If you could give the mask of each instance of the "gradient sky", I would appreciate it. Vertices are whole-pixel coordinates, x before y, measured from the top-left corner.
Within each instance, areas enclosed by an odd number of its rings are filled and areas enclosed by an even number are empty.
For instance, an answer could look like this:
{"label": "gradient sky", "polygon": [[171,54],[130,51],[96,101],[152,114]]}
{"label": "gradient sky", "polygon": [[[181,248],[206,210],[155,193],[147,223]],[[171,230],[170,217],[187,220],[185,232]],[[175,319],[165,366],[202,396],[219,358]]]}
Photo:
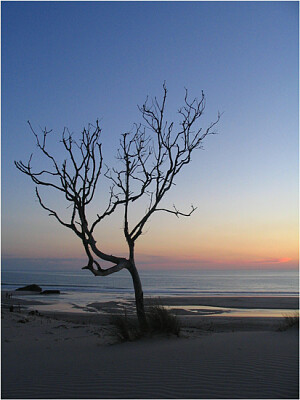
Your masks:
{"label": "gradient sky", "polygon": [[[57,133],[57,141],[65,125],[73,132],[80,132],[84,125],[101,117],[105,161],[112,165],[120,134],[131,129],[133,123],[141,120],[136,104],[142,104],[147,95],[161,97],[164,79],[168,88],[168,115],[173,116],[182,104],[186,86],[192,97],[201,96],[201,89],[206,93],[207,103],[203,126],[215,119],[218,111],[224,112],[218,127],[219,134],[207,138],[204,150],[194,154],[192,162],[177,179],[177,186],[166,197],[164,205],[175,205],[184,211],[189,209],[191,203],[199,207],[192,217],[179,219],[169,214],[154,215],[136,246],[138,265],[143,268],[270,268],[289,269],[298,267],[298,14],[298,2],[271,2],[2,2],[2,266],[18,268],[37,265],[47,266],[62,263],[71,268],[82,266],[83,248],[72,232],[60,226],[41,209],[35,198],[34,184],[14,167],[13,160],[27,160],[36,145],[25,121],[30,120],[35,128],[47,126]],[[96,232],[107,253],[125,254],[126,248],[122,233],[121,213],[117,213]],[[49,206],[57,205],[63,216],[66,208],[53,192],[43,192]],[[90,211],[94,216],[97,212],[98,202]]]}

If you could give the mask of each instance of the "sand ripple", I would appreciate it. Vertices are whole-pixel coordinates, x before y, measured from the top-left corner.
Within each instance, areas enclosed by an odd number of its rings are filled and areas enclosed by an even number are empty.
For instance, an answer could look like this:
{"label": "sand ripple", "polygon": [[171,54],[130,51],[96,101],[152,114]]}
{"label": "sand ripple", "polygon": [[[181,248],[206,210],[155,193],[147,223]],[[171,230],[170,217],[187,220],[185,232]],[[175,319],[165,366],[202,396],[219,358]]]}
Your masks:
{"label": "sand ripple", "polygon": [[[297,332],[291,332],[249,332],[219,333],[195,339],[157,339],[109,346],[97,345],[97,340],[80,346],[80,342],[68,341],[46,347],[43,343],[38,342],[33,352],[32,346],[23,347],[11,353],[5,352],[7,359],[2,368],[2,398],[193,398],[298,398],[298,343]],[[7,343],[7,348],[13,344]]]}

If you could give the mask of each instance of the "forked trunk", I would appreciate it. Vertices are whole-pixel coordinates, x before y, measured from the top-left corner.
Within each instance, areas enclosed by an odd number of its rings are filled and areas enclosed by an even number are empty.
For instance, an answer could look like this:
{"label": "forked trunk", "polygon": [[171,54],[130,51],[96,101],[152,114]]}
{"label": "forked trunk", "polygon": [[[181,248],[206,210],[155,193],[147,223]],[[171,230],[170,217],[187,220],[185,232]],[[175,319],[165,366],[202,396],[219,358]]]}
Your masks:
{"label": "forked trunk", "polygon": [[144,307],[144,303],[143,292],[141,283],[139,275],[136,267],[134,261],[130,261],[130,266],[128,269],[131,275],[133,282],[135,294],[135,299],[137,315],[138,320],[141,331],[146,331],[148,327],[148,325]]}

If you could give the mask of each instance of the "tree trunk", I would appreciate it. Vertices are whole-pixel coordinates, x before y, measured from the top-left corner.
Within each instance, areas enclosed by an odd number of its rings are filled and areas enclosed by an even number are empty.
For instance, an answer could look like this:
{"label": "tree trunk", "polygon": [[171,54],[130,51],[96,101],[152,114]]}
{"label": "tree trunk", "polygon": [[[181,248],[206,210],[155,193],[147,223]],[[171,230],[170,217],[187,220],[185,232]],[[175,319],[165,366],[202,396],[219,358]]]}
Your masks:
{"label": "tree trunk", "polygon": [[148,327],[148,324],[145,312],[144,306],[144,302],[142,286],[139,275],[137,269],[133,260],[130,261],[130,266],[128,269],[131,275],[133,282],[135,294],[135,299],[137,315],[139,324],[141,331],[146,331]]}

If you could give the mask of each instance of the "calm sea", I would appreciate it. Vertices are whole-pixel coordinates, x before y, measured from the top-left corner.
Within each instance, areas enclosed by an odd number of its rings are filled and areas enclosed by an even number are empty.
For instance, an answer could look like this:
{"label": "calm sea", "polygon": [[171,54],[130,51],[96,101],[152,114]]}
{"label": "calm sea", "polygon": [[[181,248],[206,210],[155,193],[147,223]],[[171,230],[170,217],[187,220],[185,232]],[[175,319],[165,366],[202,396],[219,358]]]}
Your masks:
{"label": "calm sea", "polygon": [[[145,296],[150,297],[177,296],[228,296],[232,295],[249,296],[253,295],[276,296],[298,296],[299,282],[298,271],[195,271],[139,271]],[[126,270],[104,277],[95,277],[87,271],[79,270],[74,271],[62,270],[55,270],[43,271],[29,270],[21,271],[2,268],[2,290],[13,290],[22,286],[35,283],[41,286],[43,290],[50,289],[60,289],[60,295],[49,295],[41,300],[40,295],[38,300],[47,303],[42,306],[33,306],[39,310],[66,311],[75,312],[79,309],[90,312],[89,304],[95,302],[116,301],[122,303],[134,298],[134,292],[130,275]],[[27,300],[36,299],[35,295],[26,296]]]}
{"label": "calm sea", "polygon": [[[299,292],[299,271],[262,271],[258,270],[228,271],[190,271],[139,271],[145,295],[153,296],[180,295],[255,295],[297,296]],[[28,271],[6,270],[2,268],[2,290],[13,290],[21,286],[34,283],[39,285],[44,289],[57,289],[68,294],[75,293],[93,293],[99,295],[113,296],[115,295],[130,296],[134,293],[130,274],[126,270],[104,277],[95,277],[87,271],[80,270],[74,271]]]}

